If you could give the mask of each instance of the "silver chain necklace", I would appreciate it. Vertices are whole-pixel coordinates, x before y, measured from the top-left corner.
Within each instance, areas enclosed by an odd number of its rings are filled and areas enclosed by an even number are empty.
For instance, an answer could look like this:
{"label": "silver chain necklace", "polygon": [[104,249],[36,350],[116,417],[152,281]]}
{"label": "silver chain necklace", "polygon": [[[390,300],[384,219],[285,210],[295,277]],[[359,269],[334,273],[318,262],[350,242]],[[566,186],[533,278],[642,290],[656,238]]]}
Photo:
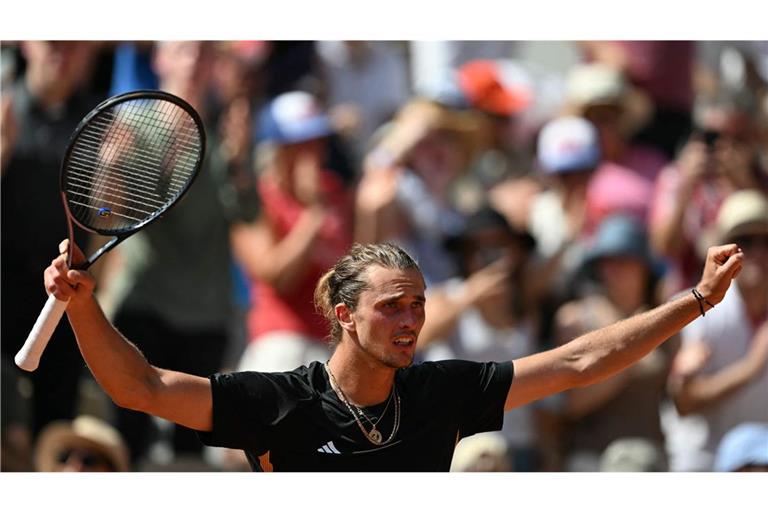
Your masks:
{"label": "silver chain necklace", "polygon": [[360,407],[355,404],[352,404],[357,411],[362,417],[366,421],[373,427],[373,430],[377,430],[376,427],[381,420],[385,416],[394,395],[394,385],[393,387],[393,391],[390,392],[387,402],[384,409],[374,423],[364,412]]}
{"label": "silver chain necklace", "polygon": [[[337,395],[351,413],[360,429],[366,438],[373,444],[378,446],[389,443],[393,439],[399,428],[400,420],[400,398],[394,383],[390,396],[384,410],[376,422],[374,423],[368,418],[359,407],[353,408],[345,396],[329,367],[328,362],[325,362],[324,367],[330,379],[330,382]],[[392,431],[387,440],[383,442],[383,437],[380,431],[376,428],[378,424],[384,416],[394,394],[395,401],[395,417]],[[367,422],[371,424],[372,428],[370,432],[366,430],[358,415],[358,412]]]}

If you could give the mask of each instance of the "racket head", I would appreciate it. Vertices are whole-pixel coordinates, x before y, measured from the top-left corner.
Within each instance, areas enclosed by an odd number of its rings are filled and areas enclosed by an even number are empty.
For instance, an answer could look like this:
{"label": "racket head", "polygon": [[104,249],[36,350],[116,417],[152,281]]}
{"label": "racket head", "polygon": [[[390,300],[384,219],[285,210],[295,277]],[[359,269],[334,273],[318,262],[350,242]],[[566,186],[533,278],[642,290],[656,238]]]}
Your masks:
{"label": "racket head", "polygon": [[177,96],[158,90],[139,90],[111,97],[94,108],[80,123],[71,137],[62,162],[60,181],[63,203],[69,218],[84,230],[103,235],[123,239],[154,221],[184,196],[198,174],[203,162],[206,144],[205,130],[201,118],[192,106]]}

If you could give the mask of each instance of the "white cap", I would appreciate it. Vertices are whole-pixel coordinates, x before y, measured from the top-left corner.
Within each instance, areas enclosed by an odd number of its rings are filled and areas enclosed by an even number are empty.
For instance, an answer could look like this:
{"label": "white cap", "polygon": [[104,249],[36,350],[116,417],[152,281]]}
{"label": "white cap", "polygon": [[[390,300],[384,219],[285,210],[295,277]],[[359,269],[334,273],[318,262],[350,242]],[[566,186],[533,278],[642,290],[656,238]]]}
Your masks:
{"label": "white cap", "polygon": [[552,120],[543,127],[538,137],[538,160],[543,171],[549,174],[569,172],[590,169],[596,167],[600,161],[600,148],[598,135],[594,126],[584,118],[569,116]]}

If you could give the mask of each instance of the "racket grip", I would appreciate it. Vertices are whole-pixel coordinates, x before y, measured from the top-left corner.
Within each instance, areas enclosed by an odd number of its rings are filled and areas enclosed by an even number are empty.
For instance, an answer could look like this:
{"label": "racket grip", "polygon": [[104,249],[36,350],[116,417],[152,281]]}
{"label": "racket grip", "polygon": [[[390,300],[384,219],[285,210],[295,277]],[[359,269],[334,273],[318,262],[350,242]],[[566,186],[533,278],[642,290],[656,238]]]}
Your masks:
{"label": "racket grip", "polygon": [[14,359],[17,366],[27,371],[31,372],[37,369],[41,357],[55,329],[59,323],[67,307],[69,301],[61,301],[50,295],[48,299],[23,346],[16,355]]}

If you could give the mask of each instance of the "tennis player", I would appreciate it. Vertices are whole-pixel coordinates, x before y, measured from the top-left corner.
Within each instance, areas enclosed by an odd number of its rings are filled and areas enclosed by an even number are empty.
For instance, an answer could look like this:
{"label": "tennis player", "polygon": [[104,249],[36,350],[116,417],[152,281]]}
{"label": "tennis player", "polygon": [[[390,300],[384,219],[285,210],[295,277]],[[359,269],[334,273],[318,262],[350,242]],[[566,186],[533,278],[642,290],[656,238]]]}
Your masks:
{"label": "tennis player", "polygon": [[[255,472],[261,470],[259,457],[267,453],[275,471],[448,471],[457,440],[479,432],[501,429],[504,411],[573,387],[589,385],[616,373],[635,362],[721,300],[742,263],[742,253],[735,244],[710,248],[701,280],[695,290],[644,313],[580,337],[555,349],[508,362],[441,361],[412,365],[417,339],[425,317],[425,286],[420,269],[407,253],[393,244],[355,245],[318,282],[314,301],[329,320],[334,351],[330,360],[280,373],[241,372],[199,377],[152,366],[106,319],[93,295],[95,281],[87,272],[68,270],[64,253],[45,270],[45,289],[61,300],[70,300],[67,312],[83,356],[100,385],[118,405],[152,414],[197,430],[203,443],[244,450]],[[84,257],[75,246],[74,262]],[[61,251],[66,254],[68,243],[62,242]]]}

